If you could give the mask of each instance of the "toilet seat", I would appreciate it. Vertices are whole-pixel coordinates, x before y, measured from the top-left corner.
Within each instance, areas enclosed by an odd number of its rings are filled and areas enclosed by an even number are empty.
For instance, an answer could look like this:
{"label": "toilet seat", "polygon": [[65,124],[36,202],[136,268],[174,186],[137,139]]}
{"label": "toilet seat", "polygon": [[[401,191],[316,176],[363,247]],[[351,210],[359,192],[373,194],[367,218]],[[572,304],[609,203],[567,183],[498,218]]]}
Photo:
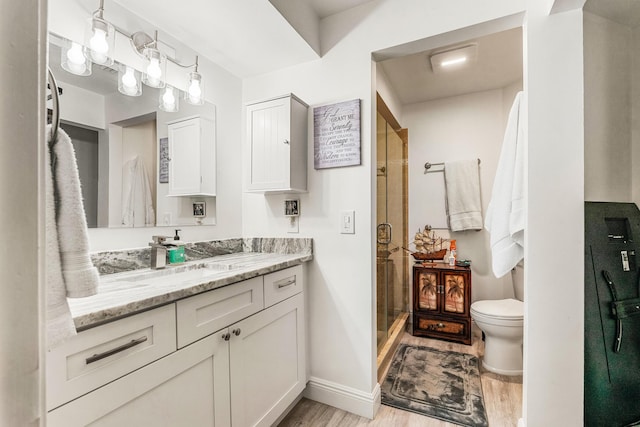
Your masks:
{"label": "toilet seat", "polygon": [[492,324],[516,326],[523,324],[524,314],[524,306],[523,302],[518,300],[509,298],[500,300],[490,300],[478,301],[472,304],[470,309],[472,318]]}

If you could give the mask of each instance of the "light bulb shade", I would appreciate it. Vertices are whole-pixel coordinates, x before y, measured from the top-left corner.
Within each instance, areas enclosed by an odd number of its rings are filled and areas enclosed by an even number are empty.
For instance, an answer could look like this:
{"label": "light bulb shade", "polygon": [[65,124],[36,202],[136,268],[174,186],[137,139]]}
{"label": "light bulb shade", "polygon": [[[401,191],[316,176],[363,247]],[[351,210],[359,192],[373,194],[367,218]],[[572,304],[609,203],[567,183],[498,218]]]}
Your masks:
{"label": "light bulb shade", "polygon": [[84,55],[82,46],[78,43],[69,41],[61,48],[61,65],[63,69],[73,74],[81,76],[87,76],[91,74],[91,62]]}
{"label": "light bulb shade", "polygon": [[84,53],[87,58],[94,63],[110,66],[114,63],[113,55],[115,42],[115,31],[113,25],[97,16],[93,16],[86,21],[85,32],[85,44]]}
{"label": "light bulb shade", "polygon": [[177,89],[171,86],[166,85],[166,87],[160,91],[159,100],[159,108],[164,111],[169,112],[177,112],[179,109],[179,93]]}
{"label": "light bulb shade", "polygon": [[132,67],[127,66],[121,63],[118,68],[118,88],[119,92],[125,95],[132,96],[140,96],[142,92],[141,73],[137,70]]}
{"label": "light bulb shade", "polygon": [[184,98],[187,103],[194,105],[204,105],[204,89],[203,85],[202,76],[197,72],[189,72],[189,82],[187,88],[187,90],[184,94]]}
{"label": "light bulb shade", "polygon": [[142,80],[147,86],[158,88],[165,88],[166,64],[166,56],[156,49],[152,48],[146,48],[143,50],[144,64],[144,70]]}

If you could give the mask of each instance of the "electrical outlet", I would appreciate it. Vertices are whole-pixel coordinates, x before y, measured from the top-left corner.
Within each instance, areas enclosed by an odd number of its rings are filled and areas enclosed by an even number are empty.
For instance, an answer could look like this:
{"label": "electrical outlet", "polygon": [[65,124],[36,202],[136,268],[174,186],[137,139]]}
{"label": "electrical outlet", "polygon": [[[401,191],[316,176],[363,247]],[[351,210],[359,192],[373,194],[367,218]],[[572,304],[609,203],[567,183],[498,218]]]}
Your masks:
{"label": "electrical outlet", "polygon": [[164,213],[163,218],[164,225],[171,225],[171,213]]}
{"label": "electrical outlet", "polygon": [[287,233],[298,233],[299,231],[299,225],[298,221],[299,217],[293,216],[289,217],[287,217],[288,223]]}
{"label": "electrical outlet", "polygon": [[340,217],[340,234],[355,234],[355,211],[350,210],[348,211],[342,211]]}

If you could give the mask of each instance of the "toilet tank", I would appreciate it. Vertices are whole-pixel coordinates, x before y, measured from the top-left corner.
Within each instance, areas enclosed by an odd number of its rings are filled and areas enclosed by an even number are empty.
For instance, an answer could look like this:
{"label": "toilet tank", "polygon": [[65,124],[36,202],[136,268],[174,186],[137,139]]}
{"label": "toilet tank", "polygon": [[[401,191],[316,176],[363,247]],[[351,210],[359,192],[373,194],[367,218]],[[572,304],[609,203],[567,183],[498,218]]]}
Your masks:
{"label": "toilet tank", "polygon": [[515,266],[511,271],[512,281],[514,292],[515,298],[520,301],[524,301],[524,262],[522,261]]}

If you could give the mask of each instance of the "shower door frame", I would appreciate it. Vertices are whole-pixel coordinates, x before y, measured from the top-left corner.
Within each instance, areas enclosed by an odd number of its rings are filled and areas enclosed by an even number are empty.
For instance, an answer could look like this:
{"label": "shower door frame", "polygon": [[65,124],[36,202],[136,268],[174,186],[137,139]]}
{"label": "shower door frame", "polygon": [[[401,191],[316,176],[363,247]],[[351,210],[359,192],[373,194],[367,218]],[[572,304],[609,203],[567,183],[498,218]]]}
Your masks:
{"label": "shower door frame", "polygon": [[[401,230],[393,229],[395,237],[401,232],[400,248],[399,249],[402,254],[402,260],[401,264],[402,272],[400,276],[403,283],[402,311],[391,319],[387,319],[385,328],[386,336],[384,342],[377,346],[380,354],[383,347],[390,347],[387,343],[392,335],[402,336],[392,332],[395,327],[402,327],[405,325],[392,325],[402,319],[407,319],[410,308],[410,296],[409,287],[410,275],[409,268],[410,264],[409,259],[409,255],[402,249],[408,247],[408,208],[409,204],[408,199],[408,130],[401,127],[379,94],[377,94],[377,111],[384,119],[389,127],[397,134],[401,141],[402,145],[402,205],[402,214],[403,218]],[[376,217],[376,226],[382,225]],[[376,292],[379,285],[376,274]],[[376,247],[378,246],[377,231],[376,227]],[[375,322],[377,330],[378,321]],[[398,238],[393,240],[398,243]],[[389,276],[385,272],[385,278]],[[375,202],[377,207],[378,201]],[[376,305],[378,308],[379,301]],[[406,313],[405,317],[402,313]]]}

